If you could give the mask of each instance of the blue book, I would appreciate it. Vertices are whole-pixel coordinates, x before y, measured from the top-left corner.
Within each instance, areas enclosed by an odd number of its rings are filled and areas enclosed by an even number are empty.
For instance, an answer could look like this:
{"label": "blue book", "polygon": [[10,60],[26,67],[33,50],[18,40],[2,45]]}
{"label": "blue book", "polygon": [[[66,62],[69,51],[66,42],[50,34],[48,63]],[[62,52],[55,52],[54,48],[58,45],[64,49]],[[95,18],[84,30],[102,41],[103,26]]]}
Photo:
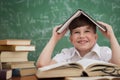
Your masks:
{"label": "blue book", "polygon": [[34,75],[36,72],[36,68],[34,67],[30,68],[23,68],[13,69],[12,72],[12,76],[23,76]]}

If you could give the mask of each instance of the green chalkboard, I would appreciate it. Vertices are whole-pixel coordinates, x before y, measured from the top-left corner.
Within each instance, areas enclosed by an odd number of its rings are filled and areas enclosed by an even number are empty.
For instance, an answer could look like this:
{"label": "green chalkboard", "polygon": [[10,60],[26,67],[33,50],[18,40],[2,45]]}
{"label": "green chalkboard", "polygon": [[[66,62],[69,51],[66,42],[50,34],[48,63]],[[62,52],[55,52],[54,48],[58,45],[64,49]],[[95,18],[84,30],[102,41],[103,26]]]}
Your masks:
{"label": "green chalkboard", "polygon": [[[96,20],[102,21],[112,25],[113,29],[118,40],[120,42],[120,18],[120,0],[0,0],[0,39],[30,39],[32,40],[32,44],[36,46],[36,51],[34,52],[30,52],[29,56],[29,60],[34,60],[36,61],[40,53],[51,36],[52,29],[57,25],[61,24],[73,14],[77,9],[81,9],[83,10]],[[53,56],[59,52],[60,52],[61,49],[67,47],[71,47],[71,45],[69,39],[69,33],[65,35],[65,36],[57,45],[54,51],[54,52]],[[109,47],[109,41],[103,37],[99,31],[98,32],[99,36],[98,43],[101,45],[108,45]]]}

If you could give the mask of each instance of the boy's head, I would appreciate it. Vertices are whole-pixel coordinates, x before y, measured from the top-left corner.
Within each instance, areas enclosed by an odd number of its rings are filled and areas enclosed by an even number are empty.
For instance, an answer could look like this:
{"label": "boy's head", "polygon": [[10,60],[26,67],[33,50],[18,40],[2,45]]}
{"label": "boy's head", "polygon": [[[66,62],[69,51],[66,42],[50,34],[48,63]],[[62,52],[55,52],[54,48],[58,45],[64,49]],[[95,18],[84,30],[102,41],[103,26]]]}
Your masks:
{"label": "boy's head", "polygon": [[86,17],[85,16],[81,14],[82,15],[76,18],[70,23],[69,28],[71,34],[72,32],[72,30],[79,27],[88,26],[92,27],[92,28],[95,34],[96,32],[96,25]]}
{"label": "boy's head", "polygon": [[69,26],[69,28],[71,35],[70,36],[70,40],[73,45],[81,54],[85,54],[92,50],[92,49],[96,43],[98,36],[96,33],[96,25],[87,18],[85,16],[81,15],[81,16],[74,19]]}

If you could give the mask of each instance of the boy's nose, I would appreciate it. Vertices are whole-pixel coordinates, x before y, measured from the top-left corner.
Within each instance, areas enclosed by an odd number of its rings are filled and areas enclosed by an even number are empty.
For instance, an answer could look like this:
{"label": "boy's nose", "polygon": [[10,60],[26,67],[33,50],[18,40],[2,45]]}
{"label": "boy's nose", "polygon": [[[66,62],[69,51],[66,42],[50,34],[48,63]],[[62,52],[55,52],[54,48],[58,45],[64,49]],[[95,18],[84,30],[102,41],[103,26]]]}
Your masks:
{"label": "boy's nose", "polygon": [[81,33],[80,36],[80,38],[84,38],[85,37],[84,33]]}

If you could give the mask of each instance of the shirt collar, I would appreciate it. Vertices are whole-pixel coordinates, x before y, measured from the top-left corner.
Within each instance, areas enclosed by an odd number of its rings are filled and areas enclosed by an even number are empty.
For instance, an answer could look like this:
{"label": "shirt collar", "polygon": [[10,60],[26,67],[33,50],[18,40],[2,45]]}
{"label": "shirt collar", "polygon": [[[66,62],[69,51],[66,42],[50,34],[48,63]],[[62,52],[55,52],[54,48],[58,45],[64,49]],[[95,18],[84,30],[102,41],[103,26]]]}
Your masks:
{"label": "shirt collar", "polygon": [[[91,53],[96,53],[99,58],[100,56],[100,46],[96,43],[94,47],[92,48]],[[73,55],[77,54],[77,55],[81,57],[81,56],[76,48],[74,46],[74,51]]]}
{"label": "shirt collar", "polygon": [[100,56],[100,46],[96,43],[94,47],[92,48],[91,52],[95,52],[98,56],[99,58]]}
{"label": "shirt collar", "polygon": [[74,46],[74,51],[72,55],[73,57],[76,53],[80,58],[81,56],[76,48]]}

